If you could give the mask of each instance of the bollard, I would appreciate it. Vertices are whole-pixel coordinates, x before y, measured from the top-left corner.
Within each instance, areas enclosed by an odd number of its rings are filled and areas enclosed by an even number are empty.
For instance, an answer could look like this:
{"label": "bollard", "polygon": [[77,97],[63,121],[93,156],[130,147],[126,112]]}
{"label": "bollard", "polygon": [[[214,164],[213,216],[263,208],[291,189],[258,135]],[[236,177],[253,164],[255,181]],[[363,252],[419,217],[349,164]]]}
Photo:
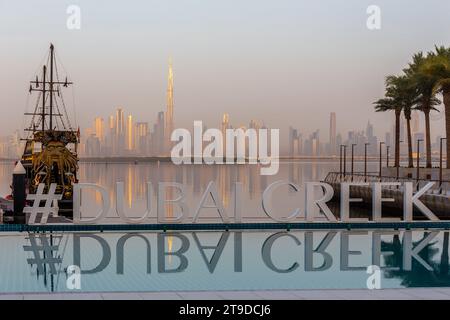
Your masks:
{"label": "bollard", "polygon": [[14,223],[19,224],[25,224],[25,215],[23,212],[26,202],[26,171],[20,161],[19,161],[13,171],[13,188],[14,210]]}

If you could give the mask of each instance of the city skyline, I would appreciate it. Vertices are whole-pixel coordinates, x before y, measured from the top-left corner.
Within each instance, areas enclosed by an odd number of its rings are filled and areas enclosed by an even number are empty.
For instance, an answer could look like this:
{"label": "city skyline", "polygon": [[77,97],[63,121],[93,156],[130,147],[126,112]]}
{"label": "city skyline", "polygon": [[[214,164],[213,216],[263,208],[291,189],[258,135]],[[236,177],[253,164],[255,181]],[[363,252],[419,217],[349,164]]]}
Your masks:
{"label": "city skyline", "polygon": [[[391,114],[375,114],[372,103],[383,93],[385,75],[399,73],[414,52],[431,50],[435,44],[446,44],[449,39],[442,31],[450,27],[445,8],[450,4],[436,0],[426,4],[382,0],[378,4],[382,10],[382,28],[377,31],[368,30],[366,25],[368,1],[333,2],[287,1],[282,4],[266,1],[239,3],[238,10],[234,1],[218,4],[175,1],[171,3],[138,1],[132,6],[112,0],[105,6],[82,0],[78,1],[82,16],[81,30],[70,31],[65,26],[67,1],[56,4],[46,0],[42,1],[42,10],[34,10],[31,2],[23,0],[0,6],[0,28],[6,49],[0,55],[7,71],[0,76],[0,83],[7,94],[0,97],[0,104],[22,111],[26,106],[26,84],[49,42],[55,43],[59,59],[76,86],[73,93],[75,104],[69,107],[75,109],[80,127],[87,128],[98,114],[109,114],[120,105],[142,121],[151,121],[154,114],[166,106],[166,62],[169,55],[176,61],[177,84],[176,99],[178,127],[189,127],[196,119],[212,126],[224,112],[241,124],[247,124],[254,118],[263,119],[268,126],[282,129],[282,142],[287,143],[288,126],[301,127],[303,132],[327,131],[329,125],[322,119],[332,111],[353,116],[340,118],[337,129],[342,132],[353,129],[355,121],[361,123],[370,118],[375,127],[375,135],[382,136],[390,128]],[[23,112],[13,112],[7,121],[0,121],[0,135],[5,136],[20,128]],[[443,133],[443,119],[438,119],[432,127],[433,138]],[[421,16],[433,17],[433,22],[419,26],[412,21]],[[26,21],[46,21],[25,30]],[[67,100],[72,104],[71,91]]]}

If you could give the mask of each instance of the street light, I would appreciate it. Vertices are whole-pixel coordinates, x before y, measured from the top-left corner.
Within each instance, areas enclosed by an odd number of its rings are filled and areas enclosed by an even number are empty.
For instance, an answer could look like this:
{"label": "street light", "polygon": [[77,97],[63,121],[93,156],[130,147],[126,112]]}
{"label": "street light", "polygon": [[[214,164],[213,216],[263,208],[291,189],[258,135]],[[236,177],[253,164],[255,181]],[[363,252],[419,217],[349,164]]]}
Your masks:
{"label": "street light", "polygon": [[386,158],[386,167],[389,168],[389,151],[390,147],[388,144],[386,147],[386,153],[387,151]]}
{"label": "street light", "polygon": [[[443,167],[443,141],[447,139],[445,138],[440,138],[440,158],[439,175],[439,186],[443,185],[442,184],[442,180],[443,170],[442,165]],[[448,149],[447,151],[447,158],[448,156]]]}
{"label": "street light", "polygon": [[341,154],[342,152],[342,148],[343,150],[343,173],[345,179],[346,173],[346,151],[347,146],[345,145],[341,145]]}
{"label": "street light", "polygon": [[382,145],[386,143],[384,142],[380,142],[379,145],[379,176],[381,180],[382,174]]}
{"label": "street light", "polygon": [[416,175],[417,185],[419,182],[420,166],[420,142],[423,142],[423,139],[418,139],[417,142],[417,171]]}
{"label": "street light", "polygon": [[396,178],[398,182],[399,176],[400,160],[401,159],[400,155],[401,155],[400,151],[401,149],[401,145],[400,145],[403,141],[404,140],[400,140],[399,143],[399,162],[397,166],[396,164]]}
{"label": "street light", "polygon": [[369,143],[365,143],[364,152],[364,179],[366,183],[367,180],[367,147],[371,144]]}
{"label": "street light", "polygon": [[354,168],[354,147],[358,145],[356,144],[352,144],[351,147],[351,178],[353,182]]}

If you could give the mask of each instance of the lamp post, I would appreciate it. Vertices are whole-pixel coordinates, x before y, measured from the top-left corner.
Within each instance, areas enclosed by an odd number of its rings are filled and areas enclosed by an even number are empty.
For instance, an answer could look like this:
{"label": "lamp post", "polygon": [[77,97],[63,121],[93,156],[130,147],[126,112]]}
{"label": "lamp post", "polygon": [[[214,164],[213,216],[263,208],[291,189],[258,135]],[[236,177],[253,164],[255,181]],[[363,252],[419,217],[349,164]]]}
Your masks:
{"label": "lamp post", "polygon": [[346,176],[346,159],[347,145],[343,145],[341,146],[343,149],[343,173],[345,179]]}
{"label": "lamp post", "polygon": [[[399,172],[400,164],[400,160],[399,163],[396,167],[396,178],[398,182],[399,176]],[[401,150],[401,146],[400,145],[403,141],[401,139],[399,142],[399,150]],[[399,159],[401,158],[399,153]]]}
{"label": "lamp post", "polygon": [[386,158],[386,167],[389,168],[389,153],[390,147],[388,144],[386,147],[386,153],[387,151]]}
{"label": "lamp post", "polygon": [[364,152],[364,180],[366,183],[367,179],[367,147],[371,144],[369,143],[365,143]]}
{"label": "lamp post", "polygon": [[423,139],[418,139],[417,142],[417,155],[416,153],[417,161],[417,169],[416,176],[417,184],[419,183],[420,167],[420,142],[423,142]]}
{"label": "lamp post", "polygon": [[[443,168],[442,169],[443,163],[443,141],[447,139],[445,138],[440,138],[440,158],[439,175],[439,186],[443,185],[442,184]],[[448,149],[447,151],[447,158],[448,156]]]}
{"label": "lamp post", "polygon": [[380,142],[379,145],[379,176],[380,180],[382,176],[382,145],[386,143],[384,142]]}
{"label": "lamp post", "polygon": [[339,156],[340,163],[339,161],[340,165],[340,169],[339,173],[341,178],[342,174],[342,145],[340,145],[340,158]]}
{"label": "lamp post", "polygon": [[352,144],[351,147],[351,179],[353,182],[354,168],[354,147],[358,144]]}

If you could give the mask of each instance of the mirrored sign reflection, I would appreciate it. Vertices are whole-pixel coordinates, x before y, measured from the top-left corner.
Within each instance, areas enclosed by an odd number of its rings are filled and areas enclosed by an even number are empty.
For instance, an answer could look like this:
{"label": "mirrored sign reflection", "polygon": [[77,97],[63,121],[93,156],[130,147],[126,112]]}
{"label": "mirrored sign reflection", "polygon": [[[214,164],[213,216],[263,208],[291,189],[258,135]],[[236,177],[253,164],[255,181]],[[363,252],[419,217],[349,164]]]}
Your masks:
{"label": "mirrored sign reflection", "polygon": [[82,290],[87,291],[131,291],[216,290],[366,288],[374,270],[379,270],[379,284],[380,288],[450,286],[448,249],[449,245],[449,231],[425,231],[374,230],[368,231],[298,231],[250,232],[192,232],[184,233],[172,232],[150,233],[31,233],[26,236],[11,235],[3,236],[0,248],[0,259],[5,262],[0,265],[0,292],[37,292]]}

